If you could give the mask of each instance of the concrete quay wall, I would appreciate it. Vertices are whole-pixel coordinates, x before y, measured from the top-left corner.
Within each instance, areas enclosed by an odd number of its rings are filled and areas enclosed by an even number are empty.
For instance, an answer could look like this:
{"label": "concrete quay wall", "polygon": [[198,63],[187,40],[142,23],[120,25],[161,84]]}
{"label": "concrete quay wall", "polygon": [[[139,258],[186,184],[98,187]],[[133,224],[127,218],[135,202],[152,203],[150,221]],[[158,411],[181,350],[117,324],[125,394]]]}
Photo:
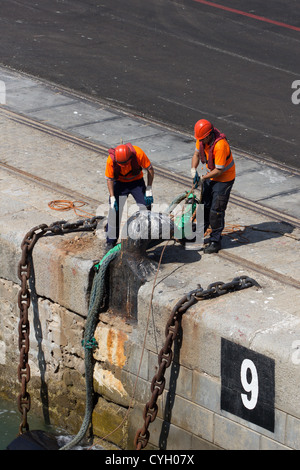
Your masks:
{"label": "concrete quay wall", "polygon": [[[157,418],[149,425],[150,437],[148,448],[187,449],[300,449],[299,365],[298,348],[300,320],[297,314],[298,290],[256,272],[247,270],[247,275],[259,282],[261,288],[254,287],[197,303],[184,314],[182,324],[182,340],[180,344],[174,343],[175,353],[174,361],[166,373],[166,388],[158,400],[159,410]],[[120,425],[120,429],[107,439],[123,448],[132,449],[135,432],[143,425],[143,407],[151,397],[150,385],[157,368],[157,355],[164,343],[165,327],[173,306],[183,295],[196,287],[197,280],[206,288],[209,282],[226,281],[245,273],[237,263],[225,261],[219,256],[201,257],[198,252],[187,251],[172,242],[166,250],[150,304],[154,274],[139,288],[137,321],[128,320],[121,312],[108,311],[101,313],[95,333],[98,346],[95,352],[94,387],[98,400],[93,415],[93,429],[96,436],[102,437]],[[33,261],[35,280],[30,311],[30,355],[31,379],[27,388],[32,396],[32,407],[40,409],[49,420],[72,432],[77,432],[84,414],[85,396],[83,349],[81,345],[86,317],[93,262],[90,249],[95,253],[101,253],[101,240],[93,233],[82,233],[40,239],[34,250]],[[274,432],[221,409],[222,380],[221,373],[221,344],[222,338],[272,359],[275,364]],[[0,349],[1,391],[12,397],[20,391],[17,377],[18,351],[18,319],[17,298],[19,283],[16,277],[16,267],[20,257],[20,234],[13,239],[2,231],[0,244],[2,259],[0,279],[1,299],[0,319],[1,323]],[[152,260],[157,261],[161,250],[158,246],[150,254]],[[128,415],[128,410],[134,395],[134,406]],[[124,292],[124,307],[128,292]],[[139,369],[141,354],[144,358]],[[247,377],[250,385],[253,378]]]}
{"label": "concrete quay wall", "polygon": [[[205,442],[224,449],[299,449],[299,399],[298,394],[299,368],[294,349],[298,336],[294,331],[299,328],[299,319],[274,310],[273,325],[269,326],[265,321],[252,314],[252,302],[259,302],[264,290],[268,297],[272,297],[271,292],[280,288],[278,284],[260,276],[259,281],[263,287],[261,291],[253,287],[246,291],[235,292],[218,298],[200,302],[186,312],[182,322],[182,343],[177,348],[177,359],[180,365],[171,366],[167,373],[166,389],[160,401],[161,406],[158,423],[149,426],[151,443],[158,443],[174,442],[177,449],[183,444],[189,448],[205,449]],[[275,424],[273,432],[221,409],[221,343],[223,337],[236,344],[242,345],[275,360]],[[153,306],[153,316],[156,327],[160,334],[153,335],[152,340],[147,341],[147,352],[144,362],[144,380],[150,382],[157,368],[157,351],[162,344],[157,345],[157,338],[162,339],[170,309],[156,301]],[[143,312],[145,317],[148,309],[150,286],[141,287],[141,297],[139,307],[139,313]],[[162,421],[171,416],[171,426]],[[258,278],[257,273],[251,273],[253,277]],[[170,305],[174,304],[170,295]],[[148,400],[152,394],[148,391]],[[139,334],[143,335],[143,327]]]}
{"label": "concrete quay wall", "polygon": [[[261,285],[196,303],[184,314],[182,325],[182,342],[173,344],[176,350],[174,361],[166,373],[166,388],[158,400],[159,410],[157,418],[149,425],[150,437],[148,448],[199,449],[300,449],[300,414],[299,393],[300,357],[299,232],[282,222],[239,207],[230,201],[226,214],[226,224],[239,227],[240,241],[237,232],[223,237],[223,250],[217,255],[205,255],[200,251],[188,251],[172,242],[166,249],[150,306],[155,270],[138,291],[136,320],[127,318],[129,289],[118,289],[113,295],[124,295],[124,311],[110,308],[101,313],[95,334],[99,346],[95,352],[94,386],[98,399],[93,415],[93,429],[96,436],[102,437],[119,427],[108,439],[124,449],[132,448],[134,435],[143,423],[143,407],[151,397],[150,384],[157,369],[157,356],[164,342],[165,326],[172,308],[181,297],[201,284],[204,288],[216,281],[230,282],[235,276],[248,275]],[[0,393],[14,399],[21,390],[16,374],[19,361],[17,296],[20,288],[17,270],[21,255],[20,244],[25,234],[33,227],[43,223],[50,224],[60,218],[71,220],[70,212],[62,215],[50,210],[47,203],[52,200],[85,198],[96,201],[87,208],[94,213],[99,206],[107,208],[107,190],[104,177],[106,155],[14,120],[1,112],[0,228]],[[42,237],[35,246],[33,254],[32,303],[30,309],[30,355],[31,379],[27,387],[32,399],[32,409],[41,411],[46,420],[73,433],[77,432],[83,419],[85,403],[84,350],[81,345],[88,308],[94,260],[103,257],[103,231],[101,227],[97,233],[77,233]],[[120,114],[116,120],[111,111],[71,96],[28,80],[25,94],[19,92],[19,82],[14,75],[6,89],[12,88],[7,101],[16,111],[59,127],[67,128],[108,148],[118,143],[121,137],[143,147],[155,164],[162,165],[173,174],[173,181],[155,175],[153,187],[155,204],[169,203],[186,188],[176,183],[176,172],[189,176],[190,160],[194,145],[193,140]],[[297,196],[299,177],[269,166],[262,172],[261,163],[238,153],[235,157],[238,173],[234,188],[235,194],[299,217],[299,202]],[[152,261],[158,262],[161,247],[151,252]],[[132,396],[135,404],[128,414]],[[139,371],[142,352],[143,360]],[[78,120],[84,124],[81,129]]]}

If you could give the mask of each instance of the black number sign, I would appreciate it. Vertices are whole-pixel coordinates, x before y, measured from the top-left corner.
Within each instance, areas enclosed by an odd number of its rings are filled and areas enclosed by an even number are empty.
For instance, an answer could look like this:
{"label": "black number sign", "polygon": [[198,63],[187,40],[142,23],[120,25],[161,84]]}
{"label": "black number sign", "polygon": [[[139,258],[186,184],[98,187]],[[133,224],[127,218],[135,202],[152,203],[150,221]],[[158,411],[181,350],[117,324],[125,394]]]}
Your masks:
{"label": "black number sign", "polygon": [[231,413],[268,430],[274,433],[274,425],[275,375],[275,362],[274,360],[223,338],[221,340],[221,409]]}

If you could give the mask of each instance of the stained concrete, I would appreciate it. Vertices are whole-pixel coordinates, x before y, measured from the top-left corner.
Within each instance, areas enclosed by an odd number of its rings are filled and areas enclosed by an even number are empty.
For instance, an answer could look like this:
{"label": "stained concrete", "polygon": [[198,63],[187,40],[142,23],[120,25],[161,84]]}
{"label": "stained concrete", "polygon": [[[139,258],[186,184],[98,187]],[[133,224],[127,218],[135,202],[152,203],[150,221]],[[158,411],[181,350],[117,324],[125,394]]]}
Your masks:
{"label": "stained concrete", "polygon": [[[300,337],[300,305],[299,230],[287,224],[236,205],[230,201],[226,215],[226,232],[223,239],[223,249],[217,255],[205,255],[201,249],[187,250],[173,241],[167,246],[156,283],[151,310],[150,302],[154,279],[150,278],[140,289],[138,297],[138,319],[127,332],[129,339],[123,346],[127,364],[116,365],[104,354],[97,367],[103,369],[128,391],[126,397],[118,395],[118,388],[103,390],[103,384],[98,385],[107,398],[124,406],[131,395],[139,357],[147,327],[146,348],[139,376],[137,396],[138,405],[132,414],[134,423],[142,419],[141,404],[149,398],[149,384],[156,370],[157,355],[164,341],[165,325],[172,308],[181,297],[199,284],[205,288],[214,281],[228,282],[237,276],[248,275],[261,285],[194,304],[183,317],[183,339],[180,355],[181,370],[176,405],[177,412],[171,427],[173,439],[170,448],[180,448],[180,432],[191,449],[200,438],[214,446],[231,449],[242,446],[248,440],[250,448],[284,447],[299,448],[294,442],[300,428],[300,411],[298,399],[299,369],[297,347]],[[190,159],[194,146],[192,137],[171,132],[167,129],[91,102],[39,81],[2,68],[0,78],[7,83],[7,99],[0,116],[1,139],[0,238],[0,278],[18,285],[17,266],[21,254],[20,245],[26,231],[42,223],[50,224],[60,219],[75,220],[80,217],[72,212],[61,213],[53,211],[48,205],[51,200],[66,199],[79,194],[89,202],[84,208],[92,214],[107,216],[107,189],[104,177],[106,152],[83,147],[12,120],[5,110],[14,111],[64,129],[107,147],[116,145],[121,137],[143,147],[152,161],[175,173],[189,176]],[[33,260],[37,295],[60,305],[82,318],[87,314],[91,274],[94,261],[102,257],[104,250],[104,218],[95,232],[42,237],[34,248]],[[274,359],[276,368],[275,399],[275,434],[220,410],[220,342],[222,337]],[[274,209],[282,209],[286,214],[300,218],[299,176],[273,167],[262,169],[260,163],[236,153],[237,177],[233,193],[261,202]],[[188,189],[179,184],[156,175],[153,186],[155,203],[168,204],[179,194]],[[153,427],[152,446],[157,447],[159,438],[159,420],[163,419],[167,393],[163,393],[159,418]],[[191,422],[194,412],[208,424],[196,427]],[[157,264],[162,247],[158,246],[148,254]],[[234,430],[237,441],[233,445],[228,436],[228,428]],[[0,356],[5,364],[5,344],[1,344]],[[29,179],[22,171],[30,172],[40,180]],[[9,170],[8,165],[18,168],[18,174]],[[184,415],[184,410],[189,410],[189,423]],[[237,444],[242,429],[244,438]],[[218,432],[212,432],[218,424]]]}

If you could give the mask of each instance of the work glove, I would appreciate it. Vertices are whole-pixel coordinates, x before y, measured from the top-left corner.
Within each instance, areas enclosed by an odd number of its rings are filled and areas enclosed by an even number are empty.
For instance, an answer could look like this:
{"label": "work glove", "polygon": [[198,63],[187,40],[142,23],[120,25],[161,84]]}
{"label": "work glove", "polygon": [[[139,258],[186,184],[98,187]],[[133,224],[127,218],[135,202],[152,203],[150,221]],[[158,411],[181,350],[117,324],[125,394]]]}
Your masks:
{"label": "work glove", "polygon": [[111,196],[110,199],[110,205],[111,209],[116,210],[114,211],[118,211],[118,206],[115,196]]}
{"label": "work glove", "polygon": [[191,168],[191,174],[193,179],[193,183],[195,190],[198,186],[200,181],[200,177],[196,169],[197,168]]}
{"label": "work glove", "polygon": [[147,207],[154,203],[153,202],[153,197],[152,188],[151,186],[147,186],[145,193],[144,200],[145,200],[145,204]]}

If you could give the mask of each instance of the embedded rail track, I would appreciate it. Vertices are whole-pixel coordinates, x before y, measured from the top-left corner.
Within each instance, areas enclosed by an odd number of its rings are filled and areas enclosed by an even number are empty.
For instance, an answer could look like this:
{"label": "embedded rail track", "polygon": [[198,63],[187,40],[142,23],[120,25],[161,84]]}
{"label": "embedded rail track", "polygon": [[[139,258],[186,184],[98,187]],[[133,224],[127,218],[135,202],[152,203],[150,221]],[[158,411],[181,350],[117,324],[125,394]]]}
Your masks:
{"label": "embedded rail track", "polygon": [[[108,153],[108,148],[94,142],[89,141],[66,131],[45,123],[32,119],[27,116],[20,114],[4,108],[0,108],[0,115],[4,115],[11,120],[65,141],[75,144],[92,151],[96,152],[106,158]],[[46,188],[64,193],[66,196],[87,202],[87,203],[99,205],[102,201],[97,200],[65,187],[0,161],[0,168],[25,179],[32,181]],[[265,216],[277,221],[289,223],[296,228],[300,228],[300,219],[237,195],[231,192],[230,203]],[[217,254],[223,258],[239,264],[296,288],[300,290],[300,282],[288,276],[255,263],[233,254],[228,255],[226,251],[222,251]],[[172,174],[169,170],[157,165],[153,165],[155,169],[156,174],[183,186],[186,188],[191,186],[191,179],[177,173]],[[293,168],[288,168],[279,164],[265,160],[269,165],[271,164],[274,168],[283,169],[291,175],[300,175],[300,170]]]}

